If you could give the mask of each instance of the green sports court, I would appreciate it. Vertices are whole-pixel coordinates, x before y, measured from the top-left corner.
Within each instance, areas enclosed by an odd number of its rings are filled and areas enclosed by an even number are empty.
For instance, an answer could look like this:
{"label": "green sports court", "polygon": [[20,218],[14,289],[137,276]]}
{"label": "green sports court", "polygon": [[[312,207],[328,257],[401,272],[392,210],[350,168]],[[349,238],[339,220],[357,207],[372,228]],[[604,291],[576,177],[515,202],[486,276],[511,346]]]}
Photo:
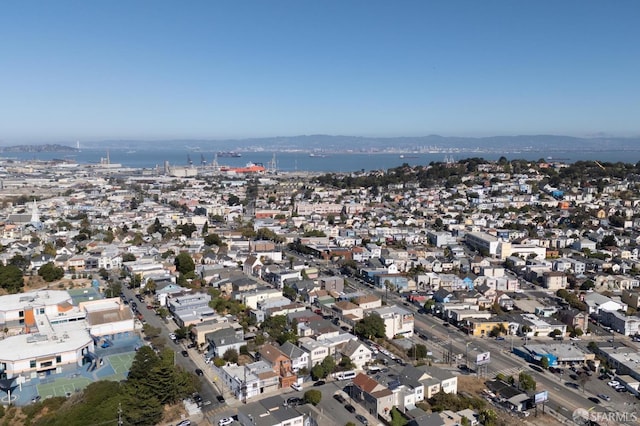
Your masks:
{"label": "green sports court", "polygon": [[38,394],[43,398],[59,396],[67,396],[75,392],[83,389],[93,381],[85,377],[76,377],[72,378],[59,378],[52,382],[43,384],[37,384]]}
{"label": "green sports court", "polygon": [[114,373],[111,377],[105,377],[105,379],[110,380],[122,380],[126,379],[126,374],[129,370],[135,357],[135,353],[128,352],[130,353],[111,355],[107,357],[108,363],[112,366]]}
{"label": "green sports court", "polygon": [[[37,385],[38,394],[43,398],[58,396],[67,396],[83,389],[95,380],[79,374],[74,374],[70,377],[64,377],[56,378],[52,381],[45,383],[41,383]],[[107,380],[118,381],[126,379],[126,374],[129,370],[135,356],[135,353],[130,352],[121,354],[111,355],[104,358],[105,364],[105,368],[94,376],[99,380]]]}

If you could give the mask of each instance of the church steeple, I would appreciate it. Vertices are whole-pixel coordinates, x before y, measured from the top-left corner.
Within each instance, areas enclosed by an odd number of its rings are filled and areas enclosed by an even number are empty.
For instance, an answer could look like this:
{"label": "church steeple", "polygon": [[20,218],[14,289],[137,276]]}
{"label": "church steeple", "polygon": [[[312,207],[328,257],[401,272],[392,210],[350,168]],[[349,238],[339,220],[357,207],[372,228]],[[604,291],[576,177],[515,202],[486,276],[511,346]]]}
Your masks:
{"label": "church steeple", "polygon": [[40,220],[38,208],[36,200],[34,198],[33,202],[31,214],[31,218],[30,222],[33,224],[39,224]]}

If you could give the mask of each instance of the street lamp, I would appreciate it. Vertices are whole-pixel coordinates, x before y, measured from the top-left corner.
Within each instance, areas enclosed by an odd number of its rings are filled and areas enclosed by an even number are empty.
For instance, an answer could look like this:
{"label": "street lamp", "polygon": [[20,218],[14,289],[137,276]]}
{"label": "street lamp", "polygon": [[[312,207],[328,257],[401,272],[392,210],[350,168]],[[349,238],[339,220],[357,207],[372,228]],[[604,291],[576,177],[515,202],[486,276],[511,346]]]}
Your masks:
{"label": "street lamp", "polygon": [[472,342],[467,342],[465,346],[466,353],[465,354],[465,360],[467,371],[469,370],[468,353],[468,348],[471,343],[474,343]]}

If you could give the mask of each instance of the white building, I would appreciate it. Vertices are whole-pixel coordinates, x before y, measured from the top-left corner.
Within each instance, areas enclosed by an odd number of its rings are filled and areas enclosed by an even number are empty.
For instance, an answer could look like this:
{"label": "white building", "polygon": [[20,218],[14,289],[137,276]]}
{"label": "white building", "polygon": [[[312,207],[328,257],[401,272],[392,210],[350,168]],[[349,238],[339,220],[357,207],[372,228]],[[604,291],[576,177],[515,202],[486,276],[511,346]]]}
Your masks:
{"label": "white building", "polygon": [[414,317],[412,312],[397,306],[388,306],[372,310],[371,313],[379,316],[383,319],[385,326],[385,333],[387,338],[392,338],[397,335],[402,335],[406,337],[410,337],[413,336],[414,330]]}

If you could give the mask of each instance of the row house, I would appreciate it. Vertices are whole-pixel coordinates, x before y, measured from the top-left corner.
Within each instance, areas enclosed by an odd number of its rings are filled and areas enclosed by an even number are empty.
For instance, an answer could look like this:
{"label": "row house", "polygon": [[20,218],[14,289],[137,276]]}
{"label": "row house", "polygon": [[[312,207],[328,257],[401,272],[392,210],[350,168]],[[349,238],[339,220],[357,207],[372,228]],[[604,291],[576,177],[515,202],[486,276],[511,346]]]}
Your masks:
{"label": "row house", "polygon": [[260,356],[260,359],[268,363],[276,374],[278,374],[280,383],[279,384],[280,388],[288,388],[293,384],[297,383],[297,376],[293,370],[291,359],[277,347],[268,343],[262,346],[258,352]]}
{"label": "row house", "polygon": [[609,327],[615,331],[626,336],[635,335],[640,331],[640,319],[636,316],[628,316],[621,312],[615,311],[601,311],[599,315],[599,322],[604,325]]}

